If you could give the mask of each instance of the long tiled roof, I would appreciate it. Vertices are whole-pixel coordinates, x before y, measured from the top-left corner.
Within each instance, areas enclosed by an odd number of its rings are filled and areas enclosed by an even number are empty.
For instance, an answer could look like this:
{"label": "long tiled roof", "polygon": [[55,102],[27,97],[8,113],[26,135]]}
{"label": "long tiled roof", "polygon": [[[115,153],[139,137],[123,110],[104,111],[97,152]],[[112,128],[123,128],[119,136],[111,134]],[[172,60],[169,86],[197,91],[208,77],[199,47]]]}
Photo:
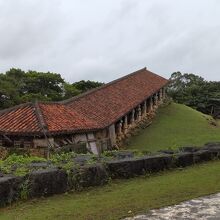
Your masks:
{"label": "long tiled roof", "polygon": [[130,111],[135,107],[167,84],[167,80],[149,71],[144,68],[112,82],[83,94],[58,103],[51,103],[39,102],[22,104],[11,108],[0,111],[0,134],[19,135],[38,135],[51,134],[64,133],[79,132],[98,129],[106,127],[118,120],[124,115]]}
{"label": "long tiled roof", "polygon": [[126,76],[109,83],[94,90],[78,96],[72,98],[63,102],[69,106],[73,109],[84,114],[85,116],[94,120],[98,123],[100,127],[105,127],[113,123],[118,120],[124,115],[135,107],[167,84],[168,80],[147,70],[148,69],[144,68]]}

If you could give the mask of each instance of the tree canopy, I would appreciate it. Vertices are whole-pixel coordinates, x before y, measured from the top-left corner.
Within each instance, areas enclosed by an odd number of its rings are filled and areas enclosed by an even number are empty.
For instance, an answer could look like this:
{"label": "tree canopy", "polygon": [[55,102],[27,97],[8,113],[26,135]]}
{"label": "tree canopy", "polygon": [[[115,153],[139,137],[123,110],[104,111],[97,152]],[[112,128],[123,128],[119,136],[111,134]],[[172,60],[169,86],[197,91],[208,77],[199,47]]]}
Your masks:
{"label": "tree canopy", "polygon": [[213,100],[220,100],[220,82],[211,81],[207,81],[205,80],[201,77],[194,74],[189,73],[191,74],[186,73],[182,74],[181,72],[175,72],[171,75],[170,80],[170,84],[168,88],[168,93],[176,102],[184,104],[189,106],[202,112],[209,114],[211,113],[211,109],[213,105]]}
{"label": "tree canopy", "polygon": [[43,101],[58,101],[66,99],[87,91],[102,85],[103,83],[92,81],[84,81],[84,80],[77,82],[71,84],[67,82],[62,78],[60,74],[48,72],[44,73],[45,72],[30,71],[32,70],[26,72],[20,69],[13,68],[8,71],[4,73],[0,73],[0,109],[10,107],[25,102],[38,100]]}

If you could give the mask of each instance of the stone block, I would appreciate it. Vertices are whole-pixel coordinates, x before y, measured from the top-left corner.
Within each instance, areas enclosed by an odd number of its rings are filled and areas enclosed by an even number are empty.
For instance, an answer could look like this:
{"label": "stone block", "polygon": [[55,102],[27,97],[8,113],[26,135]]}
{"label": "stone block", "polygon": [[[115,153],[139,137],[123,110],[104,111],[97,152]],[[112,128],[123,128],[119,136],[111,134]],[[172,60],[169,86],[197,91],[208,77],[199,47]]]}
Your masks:
{"label": "stone block", "polygon": [[218,143],[210,143],[206,144],[200,149],[205,150],[206,150],[212,153],[214,158],[220,158],[220,143],[216,142]]}
{"label": "stone block", "polygon": [[220,142],[211,142],[207,143],[203,146],[206,147],[210,148],[215,147],[220,147]]}
{"label": "stone block", "polygon": [[182,152],[191,152],[192,153],[200,150],[200,148],[199,147],[191,146],[183,146],[185,147],[181,147],[178,149]]}
{"label": "stone block", "polygon": [[144,172],[144,161],[141,157],[140,159],[130,159],[122,160],[110,161],[106,163],[107,169],[109,173],[112,178],[128,178],[143,174]]}
{"label": "stone block", "polygon": [[160,150],[158,151],[159,153],[170,154],[171,155],[176,153],[176,151],[172,150]]}
{"label": "stone block", "polygon": [[64,170],[56,169],[48,169],[44,170],[40,170],[32,172],[31,174],[27,176],[28,180],[28,193],[30,197],[49,196],[49,195],[58,194],[66,192],[67,188],[67,174]]}
{"label": "stone block", "polygon": [[104,185],[105,184],[108,182],[109,177],[107,172],[105,168],[102,164],[95,164],[93,165],[88,165],[77,168],[72,169],[69,175],[69,187],[76,190],[87,187]]}
{"label": "stone block", "polygon": [[4,206],[11,203],[19,198],[19,190],[22,180],[22,178],[21,177],[9,176],[2,176],[4,177],[0,177],[0,207]]}
{"label": "stone block", "polygon": [[170,169],[172,167],[173,163],[173,156],[171,155],[158,155],[156,156],[149,156],[144,158],[144,168],[146,172],[151,173],[158,172],[166,169]]}
{"label": "stone block", "polygon": [[200,150],[196,152],[194,152],[194,162],[197,163],[203,162],[205,161],[209,161],[213,159],[213,153],[211,151],[207,150]]}
{"label": "stone block", "polygon": [[92,155],[87,154],[89,155],[86,154],[84,155],[78,155],[73,159],[75,163],[80,164],[78,165],[83,165],[87,163],[88,161],[92,159]]}
{"label": "stone block", "polygon": [[134,157],[134,153],[129,151],[117,151],[119,152],[114,152],[113,154],[115,158],[119,160],[122,159],[126,159],[133,158]]}
{"label": "stone block", "polygon": [[193,164],[194,164],[194,158],[193,153],[189,152],[182,152],[184,153],[179,153],[175,155],[175,161],[174,163],[176,167],[184,167],[189,166]]}

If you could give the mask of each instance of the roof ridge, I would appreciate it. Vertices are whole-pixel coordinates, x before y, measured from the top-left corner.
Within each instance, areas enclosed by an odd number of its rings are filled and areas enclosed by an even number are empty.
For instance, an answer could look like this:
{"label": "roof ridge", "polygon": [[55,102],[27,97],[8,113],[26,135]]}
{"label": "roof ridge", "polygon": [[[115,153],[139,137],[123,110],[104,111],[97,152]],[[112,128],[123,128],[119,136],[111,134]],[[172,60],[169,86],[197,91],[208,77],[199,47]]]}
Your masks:
{"label": "roof ridge", "polygon": [[112,81],[99,87],[95,88],[83,93],[78,95],[65,100],[58,102],[63,104],[67,104],[72,101],[73,101],[90,94],[94,92],[107,87],[117,82],[128,78],[147,69],[146,67],[143,68],[126,75]]}
{"label": "roof ridge", "polygon": [[[41,113],[41,111],[39,107],[39,103],[51,105],[56,104],[61,105],[65,105],[71,102],[81,98],[94,92],[100,90],[109,86],[117,82],[128,78],[134,75],[146,70],[150,73],[155,75],[157,77],[158,75],[146,69],[148,68],[145,67],[143,68],[126,75],[114,80],[99,87],[95,88],[83,93],[65,100],[59,101],[40,101],[36,100],[35,102],[30,102],[24,103],[8,108],[0,110],[0,115],[11,111],[14,110],[18,109],[18,108],[30,105],[35,106],[37,105],[39,109],[39,116]],[[166,79],[164,77],[158,76],[162,78]],[[44,121],[43,124],[46,124]]]}
{"label": "roof ridge", "polygon": [[36,117],[37,117],[38,121],[39,128],[45,133],[48,131],[48,127],[44,119],[44,117],[40,108],[39,103],[38,101],[35,101],[34,105]]}

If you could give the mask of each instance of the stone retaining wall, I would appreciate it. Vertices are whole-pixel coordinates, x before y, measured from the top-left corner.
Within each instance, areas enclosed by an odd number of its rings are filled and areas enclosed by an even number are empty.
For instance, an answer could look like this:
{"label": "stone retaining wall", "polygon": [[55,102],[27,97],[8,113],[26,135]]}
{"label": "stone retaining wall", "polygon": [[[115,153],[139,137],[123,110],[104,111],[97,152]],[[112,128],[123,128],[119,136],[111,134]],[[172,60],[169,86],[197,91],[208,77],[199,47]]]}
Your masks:
{"label": "stone retaining wall", "polygon": [[146,156],[138,158],[128,158],[109,161],[104,164],[94,164],[82,166],[79,168],[73,168],[67,171],[61,169],[53,168],[35,171],[23,177],[4,175],[0,178],[0,206],[4,206],[13,202],[19,199],[31,198],[63,193],[72,190],[79,190],[86,187],[103,185],[107,183],[109,179],[124,178],[129,178],[145,174],[149,174],[180,167],[184,167],[203,162],[220,158],[220,143],[211,143],[199,148],[188,147],[181,148],[181,152],[176,152],[168,151],[159,155],[151,156]]}

